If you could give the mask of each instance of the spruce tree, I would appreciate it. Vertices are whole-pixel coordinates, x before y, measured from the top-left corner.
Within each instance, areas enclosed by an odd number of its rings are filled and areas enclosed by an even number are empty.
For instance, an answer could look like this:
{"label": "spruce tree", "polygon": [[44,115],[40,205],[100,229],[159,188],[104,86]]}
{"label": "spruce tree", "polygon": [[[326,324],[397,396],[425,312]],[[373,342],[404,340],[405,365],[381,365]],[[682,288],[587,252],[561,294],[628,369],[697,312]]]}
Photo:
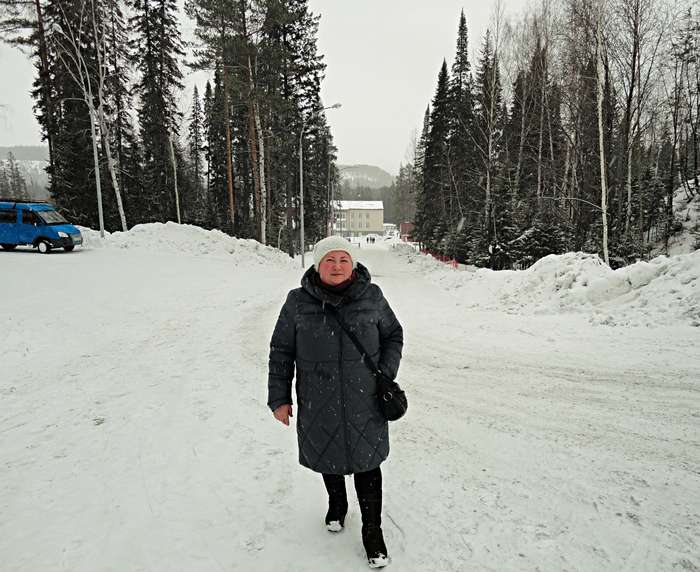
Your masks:
{"label": "spruce tree", "polygon": [[449,78],[446,62],[444,60],[439,73],[435,95],[432,102],[432,110],[430,118],[430,127],[425,149],[425,154],[423,170],[423,194],[421,224],[420,234],[427,246],[431,249],[441,252],[444,247],[442,243],[448,223],[447,216],[447,207],[450,189],[450,181],[448,149],[448,141],[450,126]]}
{"label": "spruce tree", "polygon": [[131,24],[135,34],[132,44],[132,51],[135,57],[135,66],[139,75],[135,88],[140,100],[138,111],[143,167],[143,187],[136,201],[142,221],[159,221],[176,220],[173,165],[170,154],[170,141],[178,138],[180,116],[175,99],[177,91],[182,89],[182,75],[177,59],[184,54],[177,19],[177,8],[174,0],[134,0]]}
{"label": "spruce tree", "polygon": [[203,157],[204,147],[204,117],[197,87],[195,86],[193,92],[193,97],[189,120],[188,139],[188,151],[191,170],[191,177],[195,192],[193,207],[192,218],[197,221],[197,225],[205,223],[205,205],[202,182],[204,173]]}
{"label": "spruce tree", "polygon": [[10,197],[20,200],[28,200],[29,198],[27,191],[27,184],[20,170],[14,155],[10,150],[7,155],[7,167],[8,189]]}
{"label": "spruce tree", "polygon": [[6,170],[5,161],[0,160],[0,198],[12,198],[11,196],[9,178]]}
{"label": "spruce tree", "polygon": [[475,160],[476,152],[472,84],[471,65],[469,61],[468,31],[464,11],[461,11],[459,22],[455,57],[452,67],[449,98],[450,102],[450,131],[448,137],[450,179],[451,187],[448,218],[449,230],[449,239],[446,247],[450,254],[462,260],[466,260],[472,231],[474,227],[473,220],[476,209],[473,203],[473,192],[477,184],[474,175],[476,169]]}
{"label": "spruce tree", "polygon": [[205,93],[205,113],[208,171],[207,199],[208,211],[208,227],[222,229],[226,228],[228,219],[227,175],[226,144],[224,118],[224,97],[221,71],[217,69],[214,75],[214,84],[213,91],[209,83],[209,94]]}
{"label": "spruce tree", "polygon": [[415,174],[416,196],[415,228],[413,234],[413,239],[425,244],[428,227],[427,220],[428,214],[428,198],[426,194],[425,177],[425,152],[428,141],[430,130],[430,122],[431,110],[429,104],[424,114],[423,124],[420,137],[416,145],[414,162]]}

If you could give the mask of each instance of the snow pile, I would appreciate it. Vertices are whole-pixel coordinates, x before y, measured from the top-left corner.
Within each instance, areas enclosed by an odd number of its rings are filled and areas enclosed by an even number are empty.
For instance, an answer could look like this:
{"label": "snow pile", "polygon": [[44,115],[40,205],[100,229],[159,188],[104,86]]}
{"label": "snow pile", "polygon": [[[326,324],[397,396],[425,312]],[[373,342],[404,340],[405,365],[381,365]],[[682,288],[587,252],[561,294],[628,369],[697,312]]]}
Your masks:
{"label": "snow pile", "polygon": [[670,324],[680,321],[700,327],[700,250],[692,253],[669,257],[660,256],[648,262],[641,262],[616,270],[609,269],[596,255],[581,252],[547,256],[525,271],[495,271],[465,267],[455,270],[431,257],[412,253],[406,254],[408,260],[444,288],[457,291],[464,304],[475,309],[502,311],[520,314],[553,314],[563,312],[589,312],[593,324],[644,326]]}
{"label": "snow pile", "polygon": [[673,209],[676,219],[682,224],[682,230],[670,237],[668,253],[670,255],[687,253],[700,248],[700,194],[697,193],[689,199],[684,188],[680,188],[675,192]]}
{"label": "snow pile", "polygon": [[138,249],[166,253],[184,254],[196,256],[204,255],[211,256],[233,256],[235,263],[256,263],[261,264],[272,263],[287,266],[293,264],[289,257],[275,248],[263,245],[255,240],[234,238],[218,230],[206,230],[197,226],[168,222],[166,223],[152,223],[136,225],[127,232],[105,233],[105,239],[100,238],[99,232],[88,228],[80,227],[84,240],[84,248]]}
{"label": "snow pile", "polygon": [[674,231],[669,238],[667,249],[663,239],[665,222],[661,221],[649,231],[649,235],[655,244],[651,251],[651,256],[688,254],[700,248],[700,193],[694,190],[694,181],[690,180],[676,189],[673,196]]}

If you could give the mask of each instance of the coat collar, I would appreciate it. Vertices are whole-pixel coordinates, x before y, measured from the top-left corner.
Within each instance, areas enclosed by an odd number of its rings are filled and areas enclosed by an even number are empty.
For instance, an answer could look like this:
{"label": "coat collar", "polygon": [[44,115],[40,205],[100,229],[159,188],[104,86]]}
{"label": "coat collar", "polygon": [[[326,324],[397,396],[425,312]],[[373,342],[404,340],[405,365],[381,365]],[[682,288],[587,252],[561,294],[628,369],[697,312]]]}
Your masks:
{"label": "coat collar", "polygon": [[341,294],[335,294],[319,286],[314,278],[317,272],[314,266],[310,267],[305,273],[301,281],[301,285],[304,290],[322,303],[328,303],[339,307],[343,302],[360,298],[365,293],[371,282],[371,277],[369,271],[365,266],[358,262],[355,271],[356,277],[353,283]]}

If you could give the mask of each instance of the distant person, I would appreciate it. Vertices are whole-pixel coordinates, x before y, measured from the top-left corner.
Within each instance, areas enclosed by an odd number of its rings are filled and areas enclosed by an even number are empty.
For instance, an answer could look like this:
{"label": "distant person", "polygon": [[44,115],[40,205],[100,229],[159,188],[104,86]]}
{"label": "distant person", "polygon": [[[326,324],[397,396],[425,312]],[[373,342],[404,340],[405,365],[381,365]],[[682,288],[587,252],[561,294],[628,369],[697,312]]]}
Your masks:
{"label": "distant person", "polygon": [[499,242],[495,242],[489,246],[490,260],[490,268],[493,270],[499,271],[507,268],[510,264],[510,260],[507,254],[503,249]]}
{"label": "distant person", "polygon": [[353,475],[362,518],[362,539],[370,567],[382,567],[388,565],[388,554],[381,527],[382,477],[380,466],[389,454],[388,424],[379,409],[375,377],[335,316],[336,312],[356,336],[384,374],[394,379],[400,364],[403,342],[403,330],[379,287],[372,283],[368,269],[358,262],[356,248],[341,237],[332,236],[319,241],[314,247],[314,265],[303,274],[300,287],[290,291],[283,306],[273,333],[270,346],[268,388],[268,404],[276,419],[287,426],[293,413],[292,382],[296,365],[297,431],[300,464],[322,475],[328,495],[328,509],[324,522],[329,531],[338,532],[343,529],[348,506],[344,475]]}

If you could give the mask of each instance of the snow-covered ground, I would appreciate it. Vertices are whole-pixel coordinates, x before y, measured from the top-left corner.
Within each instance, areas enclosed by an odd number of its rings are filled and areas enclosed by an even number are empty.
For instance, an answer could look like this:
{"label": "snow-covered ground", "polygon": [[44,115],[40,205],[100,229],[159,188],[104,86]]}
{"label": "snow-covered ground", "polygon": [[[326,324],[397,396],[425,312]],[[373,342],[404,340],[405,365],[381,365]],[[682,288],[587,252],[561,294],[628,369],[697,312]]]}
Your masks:
{"label": "snow-covered ground", "polygon": [[[88,231],[85,249],[42,256],[26,250],[0,254],[0,567],[3,571],[188,571],[235,570],[288,571],[365,570],[358,509],[352,505],[345,532],[332,536],[323,528],[325,494],[319,476],[297,465],[295,431],[275,422],[265,406],[268,339],[286,292],[297,284],[302,271],[285,256],[259,245],[192,227],[147,225],[100,240]],[[408,417],[392,425],[392,452],[385,466],[385,533],[394,571],[647,570],[700,570],[700,400],[699,253],[660,259],[612,272],[581,253],[547,258],[523,273],[457,270],[383,244],[362,245],[361,255],[405,326],[406,346],[399,378],[411,398]]]}

